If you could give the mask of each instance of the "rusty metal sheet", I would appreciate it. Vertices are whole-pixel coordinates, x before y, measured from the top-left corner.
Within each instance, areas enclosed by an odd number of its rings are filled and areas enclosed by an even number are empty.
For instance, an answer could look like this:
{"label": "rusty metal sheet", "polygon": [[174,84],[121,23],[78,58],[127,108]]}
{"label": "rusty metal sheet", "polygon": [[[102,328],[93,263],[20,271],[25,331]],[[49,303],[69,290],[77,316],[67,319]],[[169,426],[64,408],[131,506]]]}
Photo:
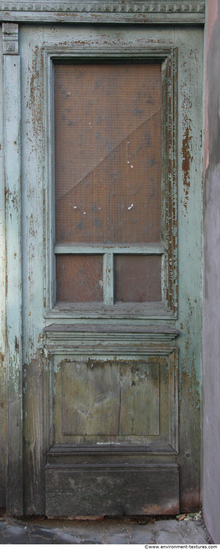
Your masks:
{"label": "rusty metal sheet", "polygon": [[115,301],[128,302],[146,302],[161,301],[161,256],[148,255],[150,256],[136,255],[115,255]]}
{"label": "rusty metal sheet", "polygon": [[89,301],[99,302],[103,301],[103,266],[103,255],[62,255],[64,254],[56,256],[56,271],[57,293],[57,301],[80,302],[91,302]]}
{"label": "rusty metal sheet", "polygon": [[55,64],[55,130],[56,194],[56,242],[119,242],[123,243],[160,242],[161,234],[161,64],[133,63],[109,63]]}

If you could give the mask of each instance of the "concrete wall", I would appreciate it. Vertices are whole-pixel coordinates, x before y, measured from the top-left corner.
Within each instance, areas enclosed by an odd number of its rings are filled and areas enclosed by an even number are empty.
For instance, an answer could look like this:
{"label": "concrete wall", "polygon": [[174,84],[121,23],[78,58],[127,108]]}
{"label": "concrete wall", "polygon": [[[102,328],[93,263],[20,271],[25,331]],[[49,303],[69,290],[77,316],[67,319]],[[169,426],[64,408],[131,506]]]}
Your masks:
{"label": "concrete wall", "polygon": [[206,33],[206,65],[205,69],[206,83],[206,91],[205,102],[206,106],[205,123],[205,176],[204,199],[204,288],[203,331],[203,411],[204,415],[203,438],[204,451],[203,474],[203,510],[207,527],[215,543],[220,543],[220,0],[207,0]]}

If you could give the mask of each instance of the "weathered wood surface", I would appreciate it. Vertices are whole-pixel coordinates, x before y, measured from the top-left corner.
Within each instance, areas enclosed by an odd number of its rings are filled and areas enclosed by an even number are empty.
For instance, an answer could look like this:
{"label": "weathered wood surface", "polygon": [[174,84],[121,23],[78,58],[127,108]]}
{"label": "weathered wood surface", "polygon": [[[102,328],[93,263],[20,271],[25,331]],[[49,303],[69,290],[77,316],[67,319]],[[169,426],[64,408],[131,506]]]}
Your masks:
{"label": "weathered wood surface", "polygon": [[74,360],[71,356],[67,358],[66,351],[63,356],[55,355],[52,376],[54,380],[54,401],[51,415],[54,419],[54,443],[65,445],[97,445],[105,446],[112,442],[114,448],[130,445],[131,450],[136,446],[149,448],[152,453],[165,452],[175,455],[178,451],[178,353],[167,349],[164,357],[157,349],[157,355],[152,355],[139,357],[137,353],[133,359],[123,353],[120,360],[113,358],[109,360],[106,355],[92,358],[90,353],[88,358],[83,354]]}
{"label": "weathered wood surface", "polygon": [[20,87],[20,58],[18,54],[18,25],[3,24],[4,60],[4,142],[5,176],[6,214],[6,226],[7,288],[6,303],[7,325],[7,502],[7,512],[16,515],[22,515],[23,511],[23,416],[22,383],[22,277],[21,254],[21,140]]}
{"label": "weathered wood surface", "polygon": [[[44,323],[76,323],[76,316],[84,325],[89,317],[90,329],[95,318],[95,324],[101,323],[108,311],[111,323],[117,325],[118,320],[137,325],[137,317],[143,327],[146,317],[157,325],[163,324],[162,319],[179,330],[178,345],[180,349],[180,374],[179,381],[180,403],[180,448],[177,460],[181,467],[180,494],[182,510],[199,506],[199,470],[200,450],[199,446],[201,374],[201,206],[202,187],[201,169],[202,165],[200,131],[202,124],[201,117],[202,95],[202,65],[203,31],[199,28],[187,29],[164,27],[160,33],[161,47],[178,47],[178,169],[179,253],[178,257],[179,267],[179,320],[171,319],[169,309],[153,305],[148,306],[148,313],[137,306],[128,309],[126,305],[122,308],[115,306],[99,307],[95,310],[84,305],[74,311],[71,305],[58,304],[51,313],[42,307],[47,298],[43,283],[45,274],[44,266],[50,262],[44,258],[44,219],[47,221],[51,203],[44,191],[42,181],[48,186],[48,178],[42,166],[47,170],[45,155],[48,133],[43,133],[43,124],[48,110],[45,103],[42,116],[42,106],[44,102],[42,70],[42,46],[49,49],[58,48],[64,53],[76,49],[103,48],[103,51],[119,49],[123,42],[128,53],[141,44],[145,50],[151,45],[158,46],[158,29],[151,27],[121,30],[120,37],[115,29],[105,28],[101,37],[98,29],[70,27],[62,25],[53,27],[23,26],[21,40],[23,96],[22,102],[23,116],[24,173],[23,178],[24,204],[24,306],[24,359],[33,381],[27,385],[27,399],[24,413],[29,416],[25,433],[26,447],[25,456],[26,472],[33,472],[25,479],[26,507],[29,513],[43,513],[44,506],[43,497],[44,486],[43,475],[38,475],[45,463],[45,453],[55,441],[49,439],[51,424],[46,420],[44,429],[37,433],[39,419],[48,418],[47,404],[50,399],[50,387],[46,379],[43,392],[42,370],[46,369],[42,358],[33,365],[38,351],[42,346]],[[34,381],[34,375],[40,384],[39,395],[44,394],[44,407],[36,398],[31,408],[31,396],[37,385]],[[65,361],[73,352],[73,347],[62,357]],[[72,338],[73,332],[64,330],[64,337]],[[162,444],[159,451],[164,461],[163,449]],[[78,343],[77,355],[83,352]],[[114,353],[110,340],[108,350]],[[60,357],[55,356],[54,361],[59,363]],[[43,312],[49,317],[44,321]],[[49,276],[49,284],[53,279]]]}
{"label": "weathered wood surface", "polygon": [[5,355],[6,351],[5,347],[6,343],[5,338],[6,314],[5,309],[6,279],[6,268],[5,245],[5,195],[3,181],[4,183],[4,141],[3,106],[4,102],[3,95],[3,66],[2,43],[2,31],[0,28],[0,72],[1,76],[0,81],[0,179],[2,183],[0,187],[0,507],[5,507],[6,503],[6,368]]}
{"label": "weathered wood surface", "polygon": [[169,308],[164,306],[163,302],[156,302],[145,304],[117,303],[112,306],[108,306],[104,304],[90,303],[80,303],[76,304],[64,302],[57,302],[53,309],[49,311],[46,314],[47,319],[57,319],[62,318],[66,319],[70,318],[75,319],[105,319],[103,318],[114,319],[125,320],[127,319],[136,321],[137,318],[143,320],[153,319],[162,320],[172,319],[172,315]]}
{"label": "weathered wood surface", "polygon": [[105,253],[103,259],[103,285],[104,299],[104,303],[107,305],[113,305],[114,303],[114,255],[111,253]]}
{"label": "weathered wood surface", "polygon": [[180,422],[179,426],[180,442],[180,451],[179,462],[182,473],[180,480],[180,495],[182,511],[198,510],[200,506],[200,471],[201,449],[201,379],[202,373],[201,364],[202,342],[202,235],[203,187],[203,147],[202,134],[203,72],[203,30],[198,28],[195,33],[177,29],[176,36],[178,47],[178,88],[179,92],[178,101],[178,139],[180,154],[180,160],[178,166],[178,244],[180,252],[178,259],[179,277],[179,318],[175,326],[183,333],[178,343],[180,351],[179,360],[180,372],[179,376]]}
{"label": "weathered wood surface", "polygon": [[121,324],[119,325],[107,324],[54,324],[48,326],[44,329],[46,333],[51,333],[55,332],[60,333],[64,332],[71,333],[79,332],[83,334],[86,333],[110,333],[143,334],[147,335],[149,334],[151,338],[157,335],[161,335],[161,339],[163,339],[167,336],[173,339],[177,337],[179,333],[179,331],[173,327],[165,325],[135,325]]}
{"label": "weathered wood surface", "polygon": [[95,254],[102,253],[106,254],[110,253],[115,254],[154,254],[158,255],[164,253],[164,243],[151,243],[147,244],[137,243],[135,245],[123,244],[108,244],[108,245],[100,243],[92,244],[86,243],[80,244],[74,243],[68,244],[64,243],[62,244],[55,244],[54,249],[54,253],[59,254],[67,254],[81,252],[83,247],[83,254]]}
{"label": "weathered wood surface", "polygon": [[44,469],[46,461],[46,453],[50,445],[50,414],[48,390],[49,385],[47,363],[39,351],[35,358],[27,365],[24,365],[24,467],[24,510],[26,515],[33,515],[37,514],[44,515],[45,511],[45,497],[44,493],[45,479],[45,474]]}
{"label": "weathered wood surface", "polygon": [[126,463],[141,462],[145,462],[147,458],[148,463],[154,462],[158,462],[158,454],[167,455],[163,463],[171,463],[171,458],[170,454],[171,448],[164,444],[163,449],[161,446],[143,445],[136,445],[126,444],[120,445],[112,443],[98,444],[90,444],[76,445],[78,444],[53,445],[47,453],[47,464],[68,464],[74,461],[74,464],[86,462],[89,458],[90,463],[96,462],[96,464],[101,462],[110,463],[115,462],[116,458],[118,462],[125,461],[125,455],[126,457]]}
{"label": "weathered wood surface", "polygon": [[62,516],[67,517],[97,515],[144,515],[177,514],[179,510],[179,473],[177,464],[155,465],[138,464],[130,465],[125,463],[120,465],[116,464],[110,466],[101,464],[71,465],[46,465],[46,515],[50,517]]}
{"label": "weathered wood surface", "polygon": [[145,325],[112,325],[106,324],[92,325],[91,323],[87,325],[82,324],[74,325],[52,325],[44,329],[46,333],[45,352],[52,354],[68,354],[72,353],[82,355],[83,353],[95,355],[103,353],[111,357],[120,354],[130,355],[134,356],[138,354],[146,355],[157,354],[165,355],[176,348],[176,342],[174,341],[178,336],[178,331],[175,329],[166,325],[161,326]]}
{"label": "weathered wood surface", "polygon": [[205,19],[205,1],[190,1],[178,0],[174,2],[170,1],[158,0],[149,2],[145,0],[132,2],[128,0],[126,2],[114,0],[109,1],[95,0],[90,1],[86,0],[82,2],[79,0],[73,3],[69,1],[61,0],[59,2],[43,0],[36,3],[26,0],[14,3],[5,1],[0,3],[1,19],[5,21],[43,22],[78,23],[154,23],[168,24],[173,23],[189,24],[204,23]]}
{"label": "weathered wood surface", "polygon": [[159,363],[129,362],[124,363],[114,362],[89,361],[88,363],[76,362],[67,362],[62,364],[62,429],[63,435],[103,435],[107,436],[116,435],[159,435]]}
{"label": "weathered wood surface", "polygon": [[22,93],[21,103],[22,111],[22,141],[23,165],[22,184],[23,200],[22,204],[24,225],[23,242],[23,357],[24,383],[24,514],[44,514],[45,510],[44,487],[44,476],[45,454],[50,445],[50,427],[49,408],[50,398],[47,363],[42,352],[44,337],[43,333],[44,289],[44,257],[45,242],[44,223],[45,193],[43,185],[43,172],[44,168],[43,153],[43,127],[45,120],[42,114],[43,79],[42,68],[42,59],[43,33],[42,28],[24,27],[20,42]]}

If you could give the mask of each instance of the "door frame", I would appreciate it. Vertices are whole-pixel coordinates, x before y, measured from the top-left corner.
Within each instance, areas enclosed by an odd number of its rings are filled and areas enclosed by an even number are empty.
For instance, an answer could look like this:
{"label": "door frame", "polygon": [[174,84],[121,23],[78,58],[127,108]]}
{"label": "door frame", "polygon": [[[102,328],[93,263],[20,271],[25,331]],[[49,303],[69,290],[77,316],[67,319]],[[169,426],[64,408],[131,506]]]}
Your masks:
{"label": "door frame", "polygon": [[[132,8],[129,3],[113,2],[109,5],[97,2],[88,8],[88,2],[78,3],[73,9],[67,2],[57,9],[52,2],[46,12],[44,2],[38,2],[37,6],[33,4],[26,9],[25,2],[16,3],[16,8],[10,4],[0,6],[0,12],[1,20],[6,22],[3,28],[4,81],[5,94],[8,99],[4,106],[4,153],[6,204],[6,231],[7,265],[6,331],[7,335],[7,475],[7,512],[12,515],[20,516],[23,512],[23,408],[22,385],[23,372],[22,349],[22,293],[21,230],[22,221],[21,202],[21,165],[20,94],[21,86],[19,44],[19,23],[44,22],[51,22],[98,23],[154,23],[165,24],[176,23],[184,25],[198,24],[203,25],[205,21],[205,2],[195,2],[192,7],[188,2],[181,2],[177,9],[173,7],[173,3],[166,2],[142,2],[141,8],[137,2]],[[9,118],[12,113],[14,118],[13,129],[10,139],[6,139],[12,129]],[[9,161],[12,157],[17,160],[11,167]],[[6,94],[9,87],[13,92],[10,97]]]}

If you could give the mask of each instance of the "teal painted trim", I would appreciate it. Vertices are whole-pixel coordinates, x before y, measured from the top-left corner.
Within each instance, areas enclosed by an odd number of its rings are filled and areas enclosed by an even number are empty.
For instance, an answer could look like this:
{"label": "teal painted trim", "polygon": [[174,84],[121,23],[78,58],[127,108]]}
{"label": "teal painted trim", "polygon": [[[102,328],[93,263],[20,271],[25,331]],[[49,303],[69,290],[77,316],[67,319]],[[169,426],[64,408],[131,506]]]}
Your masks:
{"label": "teal painted trim", "polygon": [[131,254],[160,255],[164,254],[165,249],[164,245],[160,243],[127,245],[125,244],[112,244],[107,245],[97,244],[85,244],[82,243],[78,244],[56,244],[54,248],[54,254],[109,254]]}
{"label": "teal painted trim", "polygon": [[21,134],[20,81],[20,58],[18,54],[18,25],[3,25],[4,59],[4,138],[5,172],[6,216],[7,277],[6,311],[7,325],[7,460],[7,479],[6,510],[8,514],[19,516],[23,515],[23,410],[22,387],[22,291],[21,238]]}

